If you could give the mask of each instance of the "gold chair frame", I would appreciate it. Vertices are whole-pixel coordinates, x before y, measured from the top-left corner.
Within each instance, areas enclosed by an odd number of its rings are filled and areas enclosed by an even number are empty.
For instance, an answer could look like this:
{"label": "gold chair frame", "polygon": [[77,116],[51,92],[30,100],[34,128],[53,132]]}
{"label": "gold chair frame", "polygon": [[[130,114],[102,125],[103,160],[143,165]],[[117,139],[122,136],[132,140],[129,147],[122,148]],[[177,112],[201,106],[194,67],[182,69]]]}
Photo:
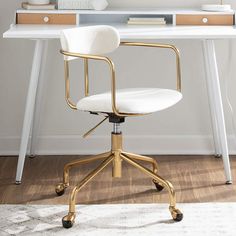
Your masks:
{"label": "gold chair frame", "polygon": [[[74,187],[70,195],[69,204],[69,210],[68,215],[64,216],[62,220],[63,225],[66,229],[72,227],[76,214],[75,209],[77,193],[99,173],[112,162],[113,166],[112,176],[118,178],[122,178],[122,161],[126,161],[131,165],[137,168],[152,178],[157,190],[160,191],[164,188],[168,189],[169,197],[169,209],[174,221],[182,221],[183,215],[180,210],[176,208],[176,195],[172,184],[158,175],[158,166],[157,161],[153,158],[123,151],[122,144],[122,134],[118,132],[112,132],[111,137],[111,150],[108,152],[80,159],[69,163],[64,166],[63,177],[63,183],[59,183],[56,187],[56,192],[59,196],[63,194],[66,188],[69,187],[69,172],[72,167],[76,167],[94,161],[103,160],[99,166],[90,173],[79,183]],[[85,88],[84,95],[89,96],[89,80],[88,59],[104,61],[109,65],[111,76],[111,88],[112,110],[116,117],[122,117],[139,116],[145,114],[128,114],[119,112],[116,105],[116,83],[115,68],[114,64],[110,58],[104,56],[92,55],[86,55],[77,53],[67,52],[62,50],[60,51],[64,56],[75,57],[84,59],[84,78]],[[175,46],[168,44],[147,43],[137,42],[121,42],[120,46],[139,46],[170,49],[174,51],[176,55],[176,68],[177,72],[176,83],[176,90],[181,91],[181,81],[180,58],[179,50]],[[65,78],[65,97],[69,107],[76,110],[76,105],[72,101],[70,97],[69,65],[68,60],[64,60]],[[85,138],[88,135],[109,117],[107,115],[102,121],[84,135]],[[149,169],[140,164],[138,161],[146,162],[152,164],[152,170]]]}

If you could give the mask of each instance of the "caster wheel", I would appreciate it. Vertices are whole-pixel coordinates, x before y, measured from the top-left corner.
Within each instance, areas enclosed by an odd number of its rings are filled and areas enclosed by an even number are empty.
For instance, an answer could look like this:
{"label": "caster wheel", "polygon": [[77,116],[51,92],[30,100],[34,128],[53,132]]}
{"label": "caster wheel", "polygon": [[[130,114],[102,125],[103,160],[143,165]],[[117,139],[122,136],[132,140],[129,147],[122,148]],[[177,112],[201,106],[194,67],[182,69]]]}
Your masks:
{"label": "caster wheel", "polygon": [[153,183],[154,183],[156,188],[158,192],[162,191],[164,188],[164,187],[154,180],[153,179]]}
{"label": "caster wheel", "polygon": [[182,221],[183,217],[183,213],[178,213],[174,219],[173,217],[173,220],[178,222],[181,221]]}
{"label": "caster wheel", "polygon": [[222,157],[222,155],[221,154],[217,154],[213,156],[217,159],[223,158]]}
{"label": "caster wheel", "polygon": [[62,196],[65,192],[65,187],[63,183],[61,183],[57,185],[55,189],[55,191],[58,196]]}
{"label": "caster wheel", "polygon": [[183,217],[183,213],[178,209],[172,208],[170,208],[171,214],[174,221],[178,221],[176,222],[182,221]]}
{"label": "caster wheel", "polygon": [[29,159],[33,159],[37,157],[36,155],[29,155],[28,157]]}
{"label": "caster wheel", "polygon": [[62,220],[62,224],[64,228],[68,228],[67,229],[72,227],[74,223],[75,215],[76,214],[70,213],[69,214],[63,217]]}
{"label": "caster wheel", "polygon": [[66,221],[62,219],[62,224],[64,228],[68,228],[67,229],[72,227],[73,226],[73,222],[71,221]]}

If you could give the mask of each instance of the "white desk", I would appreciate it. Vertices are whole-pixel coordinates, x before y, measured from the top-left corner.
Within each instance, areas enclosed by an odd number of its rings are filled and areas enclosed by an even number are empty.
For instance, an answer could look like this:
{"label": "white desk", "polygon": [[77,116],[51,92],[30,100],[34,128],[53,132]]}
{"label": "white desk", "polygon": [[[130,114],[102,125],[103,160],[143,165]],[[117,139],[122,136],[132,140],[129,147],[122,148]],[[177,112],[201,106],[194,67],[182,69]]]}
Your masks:
{"label": "white desk", "polygon": [[[150,39],[154,40],[165,39],[198,39],[202,41],[206,71],[206,78],[212,122],[214,143],[215,143],[215,155],[221,156],[222,154],[226,180],[226,183],[232,183],[227,141],[224,116],[218,71],[215,51],[214,40],[219,39],[236,39],[236,30],[235,26],[163,26],[159,27],[153,26],[129,26],[122,24],[116,24],[115,26],[119,31],[122,40],[145,40]],[[34,55],[26,105],[20,149],[17,170],[16,183],[20,183],[22,175],[25,157],[30,134],[31,125],[33,132],[31,146],[31,154],[34,154],[35,141],[38,131],[38,123],[37,119],[39,116],[42,85],[44,76],[43,76],[45,57],[47,49],[47,41],[50,39],[58,39],[60,34],[60,30],[73,27],[74,26],[62,26],[22,25],[12,25],[10,29],[3,34],[4,38],[14,38],[35,39],[36,41]],[[33,123],[33,117],[35,117],[35,121]]]}

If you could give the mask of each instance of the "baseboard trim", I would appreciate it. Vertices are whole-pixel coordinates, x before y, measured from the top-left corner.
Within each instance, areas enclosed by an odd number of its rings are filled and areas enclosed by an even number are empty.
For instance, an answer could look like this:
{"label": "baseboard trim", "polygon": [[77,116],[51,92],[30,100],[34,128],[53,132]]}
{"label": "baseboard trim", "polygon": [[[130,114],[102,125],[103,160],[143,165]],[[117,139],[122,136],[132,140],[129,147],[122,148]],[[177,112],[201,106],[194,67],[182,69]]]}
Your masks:
{"label": "baseboard trim", "polygon": [[[124,136],[124,149],[128,151],[144,154],[156,154],[169,155],[167,154],[176,155],[205,155],[214,154],[214,150],[213,141],[211,136],[195,135],[142,135],[138,136],[134,135],[130,135]],[[99,153],[110,149],[110,136],[101,136],[95,135],[85,139],[77,135],[58,135],[56,136],[40,136],[38,139],[38,143],[36,151],[36,154],[43,155],[84,155]],[[0,156],[13,155],[17,155],[19,150],[20,141],[20,137],[12,136],[5,137],[0,137]],[[234,137],[233,135],[228,137],[228,141],[230,154],[236,154],[236,147]]]}

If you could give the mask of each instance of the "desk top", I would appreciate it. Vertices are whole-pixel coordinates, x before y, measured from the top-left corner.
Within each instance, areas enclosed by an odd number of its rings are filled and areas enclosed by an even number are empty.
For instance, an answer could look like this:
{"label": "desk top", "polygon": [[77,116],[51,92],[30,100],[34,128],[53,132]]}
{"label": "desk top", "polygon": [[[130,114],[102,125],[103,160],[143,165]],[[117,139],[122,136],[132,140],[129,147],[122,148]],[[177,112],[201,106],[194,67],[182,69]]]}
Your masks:
{"label": "desk top", "polygon": [[54,13],[65,14],[72,13],[79,14],[100,15],[111,15],[128,14],[143,15],[143,14],[147,15],[160,14],[164,15],[183,14],[191,14],[198,15],[196,14],[219,15],[224,15],[233,14],[236,12],[233,10],[223,12],[211,11],[203,11],[197,8],[154,8],[156,7],[148,8],[117,8],[118,7],[112,8],[109,7],[102,11],[96,10],[57,10],[59,9],[53,10],[35,10],[17,9],[16,12],[19,13],[46,13]]}
{"label": "desk top", "polygon": [[[236,38],[236,26],[137,26],[120,24],[112,25],[117,28],[120,34],[122,40],[135,39],[139,40],[140,39],[221,39]],[[3,38],[12,38],[35,39],[56,39],[60,37],[60,31],[67,28],[72,28],[77,26],[57,25],[11,25],[10,29],[3,34]],[[82,25],[79,27],[86,26],[87,25]]]}

